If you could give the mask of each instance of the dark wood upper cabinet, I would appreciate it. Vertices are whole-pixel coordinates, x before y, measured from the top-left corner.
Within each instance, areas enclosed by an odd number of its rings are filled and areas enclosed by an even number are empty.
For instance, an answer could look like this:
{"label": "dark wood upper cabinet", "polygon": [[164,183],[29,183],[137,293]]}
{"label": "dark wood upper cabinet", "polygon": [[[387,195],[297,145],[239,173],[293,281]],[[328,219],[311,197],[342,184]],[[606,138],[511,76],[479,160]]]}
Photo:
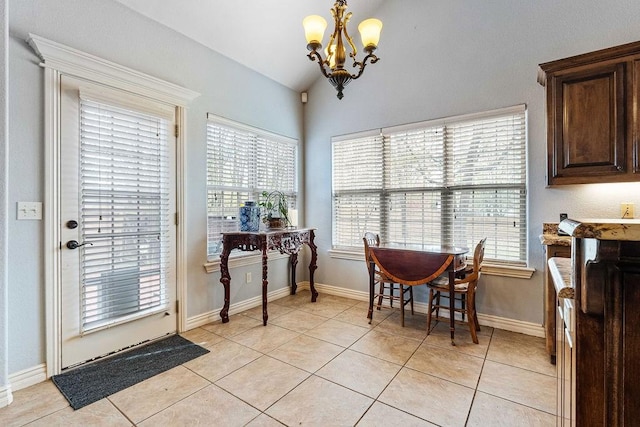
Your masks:
{"label": "dark wood upper cabinet", "polygon": [[640,176],[640,58],[635,58],[633,62],[633,94],[632,105],[634,110],[632,125],[632,134],[633,144],[632,148],[633,154],[633,172],[636,177]]}
{"label": "dark wood upper cabinet", "polygon": [[538,80],[546,89],[547,119],[547,181],[549,185],[610,182],[640,181],[640,165],[638,143],[640,127],[638,105],[640,101],[640,42],[628,44],[568,58],[541,64]]}

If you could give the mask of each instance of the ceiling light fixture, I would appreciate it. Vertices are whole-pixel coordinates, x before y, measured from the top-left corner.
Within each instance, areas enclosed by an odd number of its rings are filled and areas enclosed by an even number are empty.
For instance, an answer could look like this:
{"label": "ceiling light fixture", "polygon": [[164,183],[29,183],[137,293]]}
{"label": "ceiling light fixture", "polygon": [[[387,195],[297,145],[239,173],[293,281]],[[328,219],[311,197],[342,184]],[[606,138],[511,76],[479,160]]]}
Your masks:
{"label": "ceiling light fixture", "polygon": [[[372,53],[377,47],[383,23],[377,19],[367,19],[361,22],[358,27],[366,55],[361,62],[356,60],[357,50],[347,30],[347,24],[353,13],[345,13],[347,6],[347,0],[337,0],[331,10],[335,24],[335,28],[324,51],[325,55],[325,60],[320,51],[322,47],[322,41],[327,24],[326,20],[318,15],[307,16],[303,21],[307,43],[307,47],[311,52],[307,55],[310,60],[317,60],[322,73],[338,91],[337,97],[342,100],[344,87],[352,80],[360,78],[369,59],[372,64],[380,59]],[[349,55],[354,61],[353,66],[357,73],[353,74],[343,68],[346,58],[346,51],[342,34],[351,48]]]}

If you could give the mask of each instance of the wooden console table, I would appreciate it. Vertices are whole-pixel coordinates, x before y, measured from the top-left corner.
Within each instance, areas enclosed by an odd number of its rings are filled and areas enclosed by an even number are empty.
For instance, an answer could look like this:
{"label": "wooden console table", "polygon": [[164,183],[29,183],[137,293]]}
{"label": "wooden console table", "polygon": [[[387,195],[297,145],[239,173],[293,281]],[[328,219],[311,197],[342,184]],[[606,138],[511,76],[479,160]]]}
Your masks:
{"label": "wooden console table", "polygon": [[314,242],[314,229],[305,228],[303,229],[286,229],[263,232],[237,232],[223,233],[223,248],[220,259],[221,277],[220,281],[224,287],[224,306],[220,313],[223,324],[229,321],[228,313],[230,302],[230,283],[231,279],[228,267],[228,259],[231,251],[235,249],[243,251],[251,251],[260,250],[262,254],[262,295],[263,323],[266,327],[268,318],[267,307],[267,289],[268,285],[267,272],[268,251],[277,250],[282,254],[290,255],[291,275],[291,295],[295,294],[297,289],[296,280],[296,268],[300,249],[306,244],[311,250],[311,260],[309,265],[310,279],[311,301],[315,302],[318,294],[314,285],[314,272],[317,268],[317,248]]}

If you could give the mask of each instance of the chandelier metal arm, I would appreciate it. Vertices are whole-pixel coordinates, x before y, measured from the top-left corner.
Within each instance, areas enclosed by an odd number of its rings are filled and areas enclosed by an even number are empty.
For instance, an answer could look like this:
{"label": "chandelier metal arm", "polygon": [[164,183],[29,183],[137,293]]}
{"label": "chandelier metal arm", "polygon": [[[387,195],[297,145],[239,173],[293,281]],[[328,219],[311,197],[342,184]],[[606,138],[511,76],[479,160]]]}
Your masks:
{"label": "chandelier metal arm", "polygon": [[[332,54],[335,55],[335,52],[332,53],[331,48],[334,44],[334,42],[339,34],[339,27],[340,26],[336,25],[333,32],[330,37],[327,46],[327,57],[324,61],[324,63],[328,66],[330,66],[330,58]],[[331,13],[335,22],[338,22],[338,18],[336,14],[337,13],[335,9],[331,9]]]}
{"label": "chandelier metal arm", "polygon": [[360,62],[354,60],[353,67],[355,68],[359,68],[359,72],[356,74],[352,74],[351,77],[354,80],[359,78],[363,73],[364,69],[366,66],[369,59],[371,64],[378,62],[379,58],[371,52],[366,56],[362,59],[364,60]]}
{"label": "chandelier metal arm", "polygon": [[325,60],[323,60],[322,55],[316,50],[314,49],[310,51],[310,53],[306,56],[312,61],[317,61],[321,71],[325,78],[331,78],[331,74],[327,73],[326,69],[325,68]]}
{"label": "chandelier metal arm", "polygon": [[351,37],[348,32],[347,28],[347,24],[350,19],[352,15],[352,14],[350,11],[344,19],[343,24],[343,29],[344,35],[347,41],[351,48],[351,53],[348,55],[354,60],[357,54],[357,49]]}

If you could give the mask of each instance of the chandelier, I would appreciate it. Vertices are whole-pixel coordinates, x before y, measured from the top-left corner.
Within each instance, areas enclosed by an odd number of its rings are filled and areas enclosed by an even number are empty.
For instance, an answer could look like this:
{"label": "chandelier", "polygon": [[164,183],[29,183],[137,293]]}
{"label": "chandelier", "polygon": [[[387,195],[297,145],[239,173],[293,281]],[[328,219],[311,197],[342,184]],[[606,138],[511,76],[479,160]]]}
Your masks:
{"label": "chandelier", "polygon": [[[358,27],[366,55],[362,61],[356,61],[357,50],[347,30],[347,24],[351,18],[352,12],[344,14],[348,6],[346,0],[337,0],[331,10],[335,24],[335,28],[324,51],[325,57],[324,60],[321,52],[322,46],[322,41],[327,24],[326,20],[318,15],[307,16],[303,21],[307,43],[307,47],[310,52],[307,56],[312,61],[317,60],[322,73],[338,91],[337,97],[342,100],[344,87],[352,80],[358,79],[362,75],[368,60],[373,64],[380,59],[372,53],[377,47],[383,23],[377,19],[367,19],[361,22]],[[345,43],[343,39],[343,35],[351,49],[349,55],[353,60],[353,66],[356,70],[353,74],[344,68],[346,57]]]}

